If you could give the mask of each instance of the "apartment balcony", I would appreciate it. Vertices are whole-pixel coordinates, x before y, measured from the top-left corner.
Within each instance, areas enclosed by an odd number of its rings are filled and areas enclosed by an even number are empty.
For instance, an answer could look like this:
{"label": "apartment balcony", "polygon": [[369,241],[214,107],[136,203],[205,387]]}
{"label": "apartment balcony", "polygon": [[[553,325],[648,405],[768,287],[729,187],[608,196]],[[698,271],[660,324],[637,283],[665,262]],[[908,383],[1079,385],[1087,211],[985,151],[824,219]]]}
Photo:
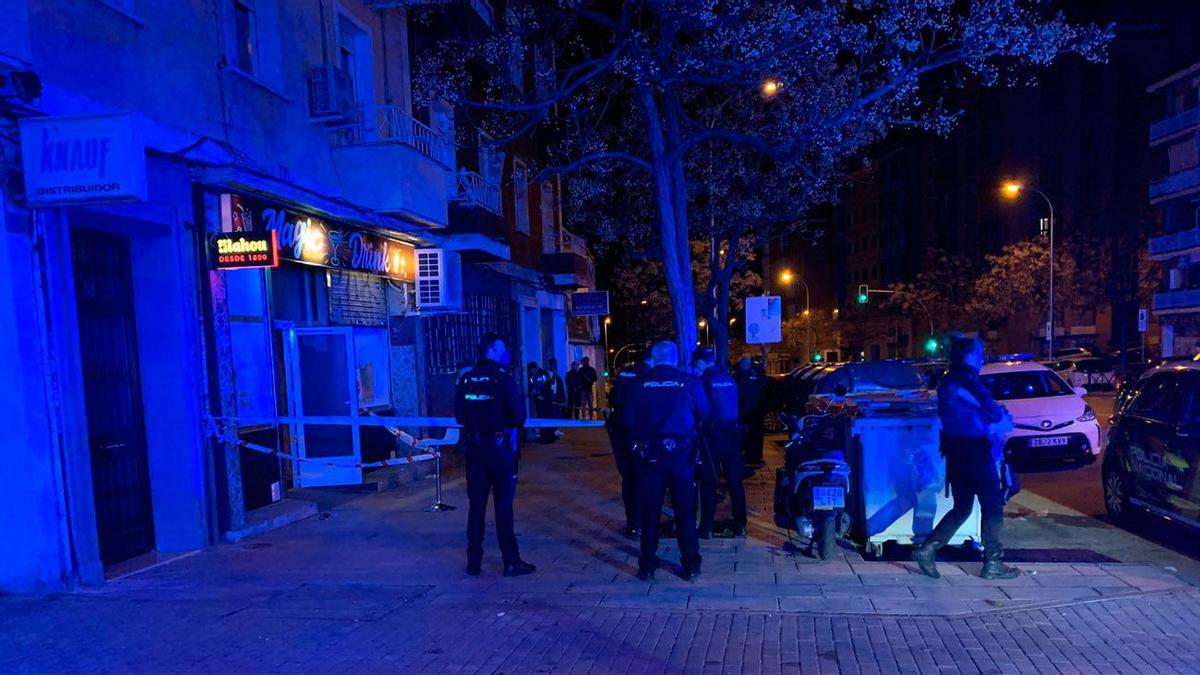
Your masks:
{"label": "apartment balcony", "polygon": [[412,8],[434,6],[444,6],[452,12],[458,8],[466,8],[474,18],[484,24],[489,31],[494,28],[494,10],[489,0],[364,0],[365,4],[376,9]]}
{"label": "apartment balcony", "polygon": [[563,230],[557,252],[542,255],[542,271],[551,277],[553,285],[558,288],[569,289],[592,288],[594,284],[595,273],[594,263],[583,239],[568,231]]}
{"label": "apartment balcony", "polygon": [[1200,252],[1200,227],[1187,230],[1153,237],[1148,240],[1149,253],[1152,260],[1161,261],[1169,260],[1180,255]]}
{"label": "apartment balcony", "polygon": [[1186,133],[1194,131],[1200,127],[1200,107],[1184,111],[1172,116],[1153,122],[1150,127],[1150,145],[1153,146],[1170,141]]}
{"label": "apartment balcony", "polygon": [[450,202],[473,208],[478,208],[497,215],[501,215],[501,193],[498,181],[487,180],[477,172],[465,169],[460,170],[448,176],[447,182]]}
{"label": "apartment balcony", "polygon": [[430,227],[446,227],[449,223],[445,178],[454,163],[454,146],[439,133],[395,106],[385,105],[358,109],[354,121],[331,128],[331,139],[334,164],[348,199],[370,209],[407,218]]}
{"label": "apartment balcony", "polygon": [[1196,289],[1177,289],[1155,293],[1153,303],[1153,311],[1158,314],[1200,313],[1200,288]]}
{"label": "apartment balcony", "polygon": [[1157,204],[1170,199],[1200,190],[1200,166],[1171,174],[1161,180],[1150,183],[1149,196],[1152,204]]}

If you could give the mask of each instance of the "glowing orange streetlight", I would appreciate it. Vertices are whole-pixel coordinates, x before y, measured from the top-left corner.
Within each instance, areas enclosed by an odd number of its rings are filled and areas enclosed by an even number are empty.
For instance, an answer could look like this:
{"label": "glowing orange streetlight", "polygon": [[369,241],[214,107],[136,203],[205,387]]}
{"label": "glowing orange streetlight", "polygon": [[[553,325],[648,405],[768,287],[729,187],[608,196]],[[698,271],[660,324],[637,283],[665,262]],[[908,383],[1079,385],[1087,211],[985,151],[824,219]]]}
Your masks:
{"label": "glowing orange streetlight", "polygon": [[1001,187],[1006,196],[1013,198],[1017,197],[1022,189],[1022,185],[1014,181],[1008,181]]}
{"label": "glowing orange streetlight", "polygon": [[769,98],[775,96],[781,88],[781,84],[777,80],[771,79],[766,79],[761,86],[761,91],[764,96]]}

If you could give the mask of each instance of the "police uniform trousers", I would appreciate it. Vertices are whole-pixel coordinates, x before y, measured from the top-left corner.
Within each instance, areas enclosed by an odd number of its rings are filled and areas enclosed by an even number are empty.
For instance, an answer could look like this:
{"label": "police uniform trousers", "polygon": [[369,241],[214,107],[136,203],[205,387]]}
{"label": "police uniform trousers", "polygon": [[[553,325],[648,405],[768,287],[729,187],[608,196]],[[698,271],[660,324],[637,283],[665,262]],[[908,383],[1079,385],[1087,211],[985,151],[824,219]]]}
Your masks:
{"label": "police uniform trousers", "polygon": [[674,451],[652,462],[639,457],[636,462],[641,534],[639,564],[643,569],[656,567],[659,538],[659,527],[665,493],[670,490],[676,536],[681,555],[681,563],[688,569],[697,570],[700,563],[699,549],[695,517],[697,494],[693,443],[684,443],[677,446]]}
{"label": "police uniform trousers", "polygon": [[705,435],[706,453],[702,454],[703,463],[699,470],[701,485],[700,499],[701,503],[701,514],[700,525],[702,529],[712,530],[717,500],[717,491],[720,474],[724,475],[731,506],[734,527],[745,528],[747,522],[746,499],[743,485],[744,471],[741,443],[741,433],[735,428],[709,430]]}
{"label": "police uniform trousers", "polygon": [[980,503],[982,538],[986,557],[999,559],[1004,552],[1000,538],[1003,521],[1003,498],[998,467],[992,453],[992,442],[988,437],[974,438],[942,437],[943,452],[946,456],[946,471],[953,498],[953,507],[938,523],[926,541],[937,546],[945,546],[971,514],[976,497]]}
{"label": "police uniform trousers", "polygon": [[765,413],[758,410],[746,412],[739,417],[743,428],[741,443],[745,462],[751,464],[761,464],[763,459],[763,447],[764,435],[763,420]]}
{"label": "police uniform trousers", "polygon": [[514,501],[517,482],[517,453],[507,442],[499,443],[488,437],[469,444],[466,453],[466,477],[469,502],[467,531],[468,541],[468,563],[477,564],[482,560],[486,511],[489,495],[493,497],[493,502],[497,539],[505,566],[517,562],[520,558],[514,531]]}
{"label": "police uniform trousers", "polygon": [[608,429],[611,446],[617,470],[621,480],[621,496],[624,509],[626,526],[632,529],[639,529],[638,496],[638,485],[636,475],[636,461],[632,448],[632,440],[627,429],[618,424],[610,424]]}

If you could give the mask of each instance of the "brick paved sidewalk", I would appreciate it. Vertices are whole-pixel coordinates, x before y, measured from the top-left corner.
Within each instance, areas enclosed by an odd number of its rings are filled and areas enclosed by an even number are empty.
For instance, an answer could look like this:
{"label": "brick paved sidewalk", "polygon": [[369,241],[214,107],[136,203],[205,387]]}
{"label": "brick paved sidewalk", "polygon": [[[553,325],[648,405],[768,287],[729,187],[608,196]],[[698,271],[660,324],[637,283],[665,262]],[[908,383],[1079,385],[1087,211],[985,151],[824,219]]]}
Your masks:
{"label": "brick paved sidewalk", "polygon": [[[572,433],[568,443],[529,447],[523,462],[517,509],[522,555],[540,567],[533,577],[504,579],[493,546],[479,579],[462,573],[466,498],[460,481],[449,481],[445,500],[464,508],[449,513],[423,513],[433,486],[427,481],[344,503],[323,518],[314,518],[239,545],[225,545],[96,588],[53,598],[0,598],[0,671],[316,671],[387,670],[403,672],[760,672],[1023,672],[1200,671],[1200,594],[1164,570],[1148,566],[1051,564],[1021,565],[1027,574],[1014,582],[985,582],[977,577],[978,563],[942,564],[944,578],[935,581],[913,573],[911,564],[864,561],[847,548],[839,560],[820,562],[794,551],[770,519],[770,488],[765,470],[751,485],[752,526],[748,539],[703,541],[704,573],[696,583],[686,583],[663,570],[654,584],[635,580],[636,545],[615,533],[620,521],[611,462],[602,433]],[[663,560],[673,564],[676,555],[664,546]]]}

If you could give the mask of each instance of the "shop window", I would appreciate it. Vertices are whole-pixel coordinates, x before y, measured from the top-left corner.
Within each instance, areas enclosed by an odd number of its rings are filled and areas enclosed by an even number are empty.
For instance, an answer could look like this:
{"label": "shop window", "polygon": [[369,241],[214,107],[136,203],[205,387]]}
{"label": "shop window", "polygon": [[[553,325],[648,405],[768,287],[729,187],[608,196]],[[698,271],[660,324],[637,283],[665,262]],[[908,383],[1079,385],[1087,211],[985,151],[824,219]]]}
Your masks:
{"label": "shop window", "polygon": [[391,398],[388,333],[386,329],[356,328],[354,332],[354,345],[357,375],[356,379],[357,383],[359,407],[371,409],[391,407]]}

